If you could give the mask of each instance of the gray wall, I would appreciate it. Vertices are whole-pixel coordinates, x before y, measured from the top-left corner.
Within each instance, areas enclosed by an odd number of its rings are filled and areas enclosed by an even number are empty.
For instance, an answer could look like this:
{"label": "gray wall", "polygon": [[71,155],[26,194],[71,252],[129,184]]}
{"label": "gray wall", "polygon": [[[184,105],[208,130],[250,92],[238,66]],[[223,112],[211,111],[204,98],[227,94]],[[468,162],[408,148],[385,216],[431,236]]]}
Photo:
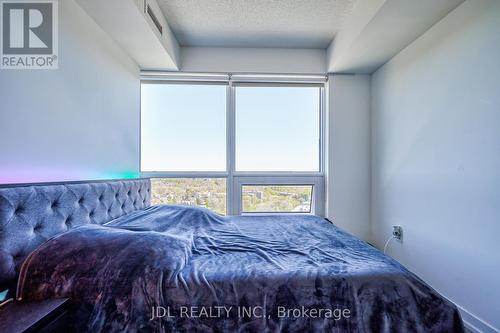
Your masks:
{"label": "gray wall", "polygon": [[373,239],[380,248],[391,233],[391,225],[402,225],[404,229],[404,240],[402,244],[393,242],[388,253],[406,266],[443,294],[463,308],[465,320],[485,332],[491,332],[500,329],[500,138],[500,0],[476,0],[465,2],[381,68],[372,77],[372,225]]}
{"label": "gray wall", "polygon": [[349,232],[365,240],[369,240],[370,234],[370,101],[370,75],[330,75],[328,82],[329,90],[328,136],[327,203],[327,217],[337,225]]}
{"label": "gray wall", "polygon": [[139,76],[139,68],[95,23],[73,0],[59,1],[59,70],[0,70],[0,183],[32,182],[58,180],[114,178],[130,177],[138,172]]}

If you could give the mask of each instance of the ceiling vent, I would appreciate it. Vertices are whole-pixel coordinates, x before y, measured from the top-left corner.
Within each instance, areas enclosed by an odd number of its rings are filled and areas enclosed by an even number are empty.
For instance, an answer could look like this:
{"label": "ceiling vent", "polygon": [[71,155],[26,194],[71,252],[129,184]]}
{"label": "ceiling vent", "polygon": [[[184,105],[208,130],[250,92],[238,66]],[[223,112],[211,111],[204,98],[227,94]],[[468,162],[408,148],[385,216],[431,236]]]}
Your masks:
{"label": "ceiling vent", "polygon": [[161,24],[156,16],[153,11],[149,4],[148,3],[146,10],[147,13],[158,30],[161,35],[163,32],[163,28]]}

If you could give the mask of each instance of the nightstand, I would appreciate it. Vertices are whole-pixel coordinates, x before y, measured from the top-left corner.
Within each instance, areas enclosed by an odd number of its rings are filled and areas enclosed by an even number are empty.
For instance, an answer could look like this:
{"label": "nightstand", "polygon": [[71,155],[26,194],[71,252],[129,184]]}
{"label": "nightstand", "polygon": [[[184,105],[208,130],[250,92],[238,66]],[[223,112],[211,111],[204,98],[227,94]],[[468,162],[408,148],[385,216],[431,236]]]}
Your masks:
{"label": "nightstand", "polygon": [[11,300],[4,303],[0,306],[0,333],[43,332],[43,333],[54,332],[65,332],[65,328],[66,324],[65,320],[71,304],[70,299],[64,298],[62,299],[52,299],[41,301],[19,301]]}

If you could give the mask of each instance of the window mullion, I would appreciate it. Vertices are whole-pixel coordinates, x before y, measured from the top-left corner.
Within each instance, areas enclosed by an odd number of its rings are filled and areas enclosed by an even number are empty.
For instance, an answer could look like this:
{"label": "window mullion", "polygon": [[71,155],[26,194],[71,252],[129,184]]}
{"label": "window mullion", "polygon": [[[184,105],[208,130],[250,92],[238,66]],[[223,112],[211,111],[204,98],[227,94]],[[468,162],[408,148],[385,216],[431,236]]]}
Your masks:
{"label": "window mullion", "polygon": [[234,88],[230,80],[227,89],[227,127],[226,131],[227,135],[227,152],[226,157],[228,177],[227,182],[227,211],[228,215],[234,215],[238,214],[237,201],[238,203],[237,192],[234,186],[235,153],[235,100]]}
{"label": "window mullion", "polygon": [[319,143],[319,150],[320,162],[319,169],[320,173],[324,174],[326,169],[326,162],[325,158],[326,154],[326,105],[325,90],[324,86],[320,88],[320,102],[319,109],[320,107],[319,118],[319,126],[320,130]]}

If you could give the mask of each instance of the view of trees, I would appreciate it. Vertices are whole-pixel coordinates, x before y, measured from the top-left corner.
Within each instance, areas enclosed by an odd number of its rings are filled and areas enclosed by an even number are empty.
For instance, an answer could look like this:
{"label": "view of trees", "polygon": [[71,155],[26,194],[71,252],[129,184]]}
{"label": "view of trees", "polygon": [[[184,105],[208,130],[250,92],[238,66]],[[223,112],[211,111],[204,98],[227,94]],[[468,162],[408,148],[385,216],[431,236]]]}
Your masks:
{"label": "view of trees", "polygon": [[176,204],[200,206],[210,209],[220,214],[226,214],[226,178],[152,178],[152,187],[151,200],[152,204]]}
{"label": "view of trees", "polygon": [[308,185],[295,185],[291,186],[275,185],[268,185],[264,186],[243,186],[243,212],[310,212],[312,191],[312,186]]}
{"label": "view of trees", "polygon": [[[226,178],[152,178],[152,190],[151,201],[153,205],[160,204],[174,204],[191,205],[203,207],[210,209],[220,214],[226,214],[227,210],[226,203]],[[310,212],[311,206],[312,186],[308,185],[245,185],[242,190],[243,212]]]}

